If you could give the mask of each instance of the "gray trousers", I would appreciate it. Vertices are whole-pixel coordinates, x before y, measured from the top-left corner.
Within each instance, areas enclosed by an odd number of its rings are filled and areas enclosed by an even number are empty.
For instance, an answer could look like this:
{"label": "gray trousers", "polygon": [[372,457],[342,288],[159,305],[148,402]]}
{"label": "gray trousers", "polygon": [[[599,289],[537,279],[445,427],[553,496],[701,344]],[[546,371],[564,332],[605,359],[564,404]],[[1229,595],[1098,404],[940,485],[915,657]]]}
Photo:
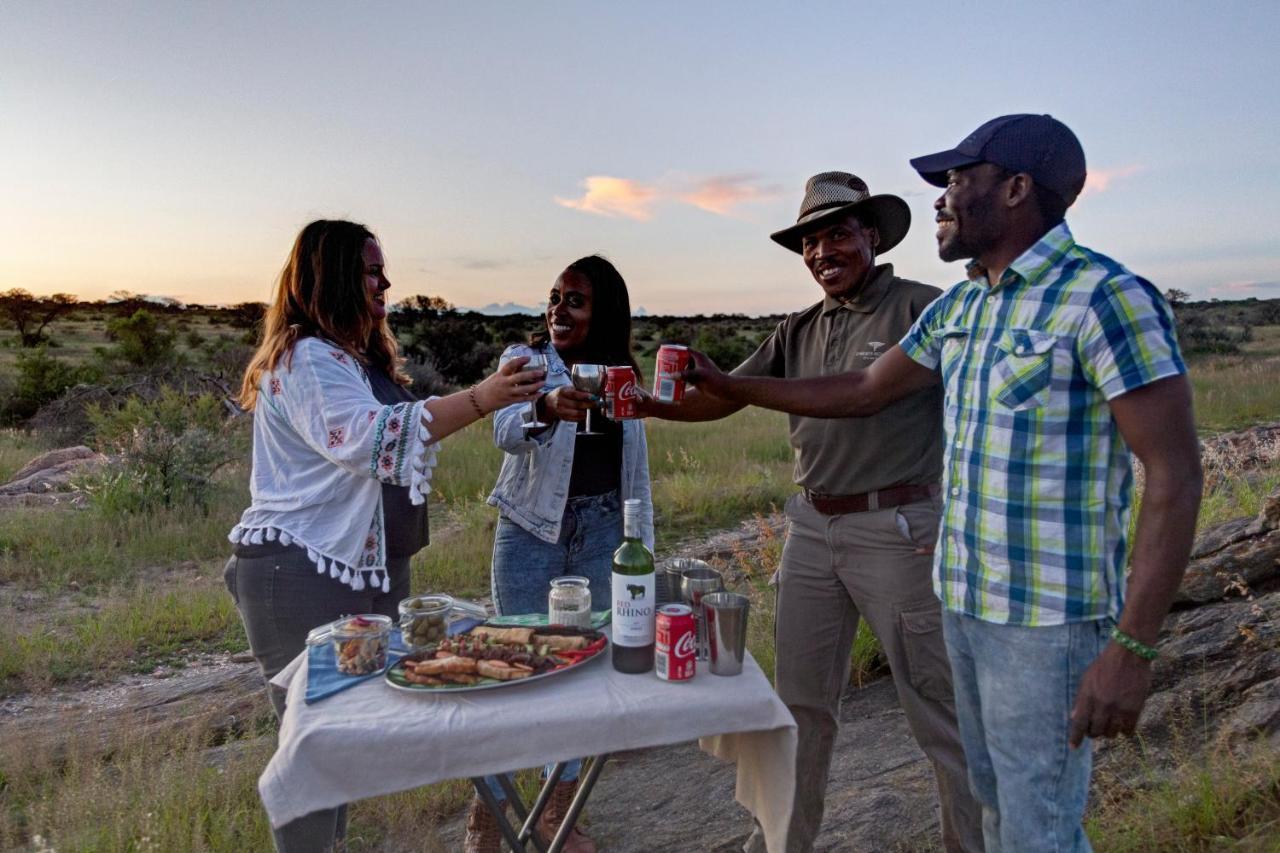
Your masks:
{"label": "gray trousers", "polygon": [[[798,724],[795,797],[787,844],[788,853],[811,851],[821,826],[831,756],[838,727],[841,694],[849,680],[851,647],[861,618],[866,620],[882,646],[892,671],[896,691],[912,734],[934,768],[940,795],[943,843],[946,851],[983,851],[981,810],[969,791],[966,764],[958,732],[950,667],[942,636],[940,604],[932,589],[932,557],[914,552],[936,542],[940,504],[937,498],[897,507],[835,516],[819,514],[802,494],[787,503],[789,527],[778,576],[776,623],[776,690]],[[747,841],[747,851],[764,851],[763,839],[757,830]]]}
{"label": "gray trousers", "polygon": [[[268,682],[305,648],[306,634],[313,628],[348,614],[379,613],[398,618],[398,602],[410,594],[409,558],[388,560],[391,588],[389,593],[367,589],[357,593],[337,580],[318,573],[302,548],[271,549],[276,552],[262,557],[231,557],[226,564],[223,577],[240,613],[252,652],[267,683],[267,692],[278,718],[284,715],[286,692]],[[282,853],[308,853],[331,850],[345,838],[347,808],[343,806],[310,813],[272,831],[276,849]]]}

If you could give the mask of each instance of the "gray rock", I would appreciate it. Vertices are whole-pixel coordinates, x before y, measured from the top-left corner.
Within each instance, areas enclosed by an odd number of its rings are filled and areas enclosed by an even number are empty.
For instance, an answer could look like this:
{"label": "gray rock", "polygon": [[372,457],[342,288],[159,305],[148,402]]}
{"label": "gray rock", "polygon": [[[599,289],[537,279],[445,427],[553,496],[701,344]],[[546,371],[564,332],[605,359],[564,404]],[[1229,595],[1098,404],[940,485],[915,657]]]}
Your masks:
{"label": "gray rock", "polygon": [[10,480],[11,483],[21,480],[37,472],[73,461],[98,457],[101,455],[83,445],[53,450],[40,454],[17,471]]}
{"label": "gray rock", "polygon": [[0,485],[0,496],[41,495],[54,492],[64,492],[72,488],[72,481],[80,476],[97,471],[106,463],[106,457],[82,447],[47,452],[26,465],[7,483]]}

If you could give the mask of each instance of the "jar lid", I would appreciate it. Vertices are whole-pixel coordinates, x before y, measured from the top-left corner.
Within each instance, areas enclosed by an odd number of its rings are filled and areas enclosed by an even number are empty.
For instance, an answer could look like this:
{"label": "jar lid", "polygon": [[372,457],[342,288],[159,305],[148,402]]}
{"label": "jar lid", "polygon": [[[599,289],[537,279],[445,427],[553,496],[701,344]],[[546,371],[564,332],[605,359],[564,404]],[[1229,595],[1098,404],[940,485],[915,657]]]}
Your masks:
{"label": "jar lid", "polygon": [[582,576],[564,576],[555,578],[550,581],[552,587],[585,588],[589,587],[589,578]]}
{"label": "jar lid", "polygon": [[427,593],[409,597],[400,601],[399,608],[400,615],[436,614],[447,611],[453,608],[455,601],[452,596],[440,593]]}
{"label": "jar lid", "polygon": [[379,614],[363,614],[344,618],[332,624],[332,637],[347,639],[358,636],[372,636],[389,632],[392,625],[392,618]]}

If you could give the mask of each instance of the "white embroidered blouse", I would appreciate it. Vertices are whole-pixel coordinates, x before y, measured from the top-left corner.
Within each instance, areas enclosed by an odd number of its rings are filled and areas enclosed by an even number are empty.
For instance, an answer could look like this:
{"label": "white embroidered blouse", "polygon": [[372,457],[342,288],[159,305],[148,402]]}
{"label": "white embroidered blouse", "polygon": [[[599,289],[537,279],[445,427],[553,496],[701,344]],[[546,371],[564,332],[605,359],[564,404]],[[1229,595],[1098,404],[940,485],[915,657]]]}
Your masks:
{"label": "white embroidered blouse", "polygon": [[254,416],[251,504],[228,536],[233,543],[256,544],[272,541],[303,546],[319,572],[360,591],[369,586],[389,591],[381,484],[409,486],[411,503],[422,504],[430,490],[429,482],[438,449],[426,425],[431,416],[423,401],[383,405],[376,400],[362,367],[350,354],[321,338],[300,339],[293,348],[291,366],[282,358],[275,371],[263,372]]}

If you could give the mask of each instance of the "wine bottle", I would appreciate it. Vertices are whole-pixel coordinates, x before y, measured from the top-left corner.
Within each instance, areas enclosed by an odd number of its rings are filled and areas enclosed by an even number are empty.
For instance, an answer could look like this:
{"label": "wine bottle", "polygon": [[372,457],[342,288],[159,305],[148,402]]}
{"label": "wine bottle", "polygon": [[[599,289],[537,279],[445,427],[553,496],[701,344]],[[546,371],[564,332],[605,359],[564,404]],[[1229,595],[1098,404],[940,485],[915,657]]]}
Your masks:
{"label": "wine bottle", "polygon": [[656,610],[654,558],[641,539],[642,504],[639,499],[626,499],[623,505],[624,539],[613,556],[612,579],[612,660],[615,670],[626,673],[647,673],[654,667],[655,615]]}

